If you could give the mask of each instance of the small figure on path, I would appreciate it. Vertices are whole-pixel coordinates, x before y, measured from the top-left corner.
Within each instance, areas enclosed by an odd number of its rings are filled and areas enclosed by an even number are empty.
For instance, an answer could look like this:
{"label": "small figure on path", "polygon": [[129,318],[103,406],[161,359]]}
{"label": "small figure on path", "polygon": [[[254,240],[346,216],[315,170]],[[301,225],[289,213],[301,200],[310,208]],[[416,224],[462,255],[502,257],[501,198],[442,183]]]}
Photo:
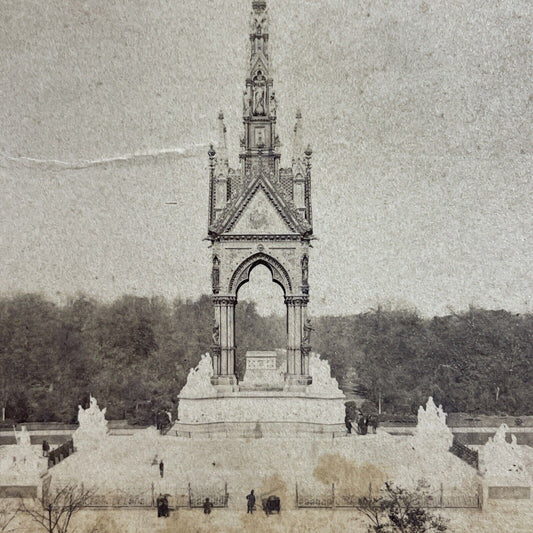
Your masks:
{"label": "small figure on path", "polygon": [[169,517],[169,507],[167,495],[163,495],[162,500],[161,506],[162,510],[162,516],[165,517]]}
{"label": "small figure on path", "polygon": [[164,463],[162,459],[159,464],[160,477],[163,478],[164,476]]}
{"label": "small figure on path", "polygon": [[246,496],[247,502],[247,513],[253,514],[253,511],[255,506],[256,498],[254,494],[254,490],[252,489],[249,495]]}
{"label": "small figure on path", "polygon": [[368,418],[368,423],[372,429],[372,432],[375,434],[377,431],[378,423],[378,419],[376,415],[370,415]]}
{"label": "small figure on path", "polygon": [[160,493],[156,501],[157,509],[158,513],[158,517],[164,517],[168,516],[168,500],[167,503],[167,507],[165,510],[165,502],[166,498]]}
{"label": "small figure on path", "polygon": [[361,415],[358,421],[358,426],[359,432],[362,436],[367,434],[368,426],[368,418],[363,415]]}
{"label": "small figure on path", "polygon": [[345,425],[347,429],[348,434],[351,434],[352,424],[350,419],[348,415],[349,414],[346,414],[345,419]]}
{"label": "small figure on path", "polygon": [[203,506],[204,514],[210,514],[213,507],[213,503],[211,502],[210,502],[209,498],[206,498],[204,503]]}
{"label": "small figure on path", "polygon": [[45,440],[43,440],[42,447],[43,458],[44,457],[48,457],[50,449],[50,447],[49,443]]}

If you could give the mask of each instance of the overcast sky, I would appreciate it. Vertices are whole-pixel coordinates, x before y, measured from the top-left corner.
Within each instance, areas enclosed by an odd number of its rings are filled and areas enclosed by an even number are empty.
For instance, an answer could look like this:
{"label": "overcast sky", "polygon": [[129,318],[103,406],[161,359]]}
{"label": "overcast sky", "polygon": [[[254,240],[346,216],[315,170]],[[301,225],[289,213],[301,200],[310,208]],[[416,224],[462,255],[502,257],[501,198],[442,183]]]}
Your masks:
{"label": "overcast sky", "polygon": [[[381,304],[416,307],[425,315],[442,314],[474,305],[520,312],[532,311],[533,211],[531,207],[533,148],[533,9],[531,0],[407,1],[314,0],[294,1],[269,0],[271,53],[278,106],[278,129],[287,166],[296,107],[303,111],[305,136],[313,148],[313,196],[315,240],[310,263],[311,311],[314,315],[360,312]],[[231,163],[237,165],[248,39],[249,0],[126,1],[2,0],[0,7],[0,273],[0,293],[38,291],[59,301],[80,292],[108,300],[122,294],[194,297],[210,291],[207,233],[207,144],[216,138],[216,118],[220,109],[226,114]],[[282,305],[277,285],[263,283],[277,299],[278,310]],[[239,298],[249,297],[251,285],[244,287]]]}

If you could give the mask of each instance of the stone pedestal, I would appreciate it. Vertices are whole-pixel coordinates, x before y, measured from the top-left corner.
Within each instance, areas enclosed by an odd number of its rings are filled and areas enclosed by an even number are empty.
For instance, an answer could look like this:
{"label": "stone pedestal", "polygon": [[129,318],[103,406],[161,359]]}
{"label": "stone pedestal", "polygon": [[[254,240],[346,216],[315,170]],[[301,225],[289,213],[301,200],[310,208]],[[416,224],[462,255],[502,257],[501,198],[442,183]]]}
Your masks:
{"label": "stone pedestal", "polygon": [[250,351],[246,353],[246,366],[244,378],[239,384],[239,390],[255,390],[259,389],[266,390],[274,390],[276,389],[283,390],[284,386],[284,369],[278,367],[277,360],[277,353],[274,351]]}
{"label": "stone pedestal", "polygon": [[283,373],[284,364],[278,363],[276,351],[266,352],[248,352],[245,377],[242,382],[237,384],[233,376],[213,376],[211,357],[207,354],[202,357],[198,366],[190,371],[187,383],[179,394],[178,420],[169,434],[189,437],[207,435],[211,436],[242,437],[258,434],[265,435],[291,435],[303,433],[320,433],[326,435],[345,432],[344,423],[345,411],[344,396],[335,379],[331,378],[328,362],[316,354],[311,354],[309,361],[311,376],[296,376]]}
{"label": "stone pedestal", "polygon": [[224,424],[227,430],[233,424],[254,424],[258,422],[267,426],[271,424],[286,428],[289,432],[291,426],[295,427],[299,424],[334,428],[339,426],[343,427],[345,414],[344,401],[344,395],[335,397],[327,395],[321,396],[313,396],[305,392],[269,391],[241,391],[222,394],[201,398],[187,398],[180,395],[179,412],[179,420],[174,429],[184,425],[196,425],[198,430],[204,429],[209,431],[209,427],[200,428],[199,425]]}
{"label": "stone pedestal", "polygon": [[298,375],[294,375],[288,374],[285,379],[285,390],[293,392],[305,392],[307,388],[312,382],[312,378],[309,376]]}
{"label": "stone pedestal", "polygon": [[217,391],[222,392],[233,392],[238,390],[238,383],[237,379],[235,375],[220,375],[216,376],[211,376],[211,384],[215,387]]}

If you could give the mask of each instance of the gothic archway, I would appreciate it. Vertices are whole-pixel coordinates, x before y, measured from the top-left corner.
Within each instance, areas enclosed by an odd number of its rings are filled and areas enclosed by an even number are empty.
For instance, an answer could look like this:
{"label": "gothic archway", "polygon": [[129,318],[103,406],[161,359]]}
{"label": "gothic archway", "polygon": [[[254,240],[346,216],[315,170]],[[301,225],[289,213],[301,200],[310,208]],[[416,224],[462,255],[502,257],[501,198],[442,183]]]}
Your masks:
{"label": "gothic archway", "polygon": [[236,297],[239,288],[245,283],[249,281],[251,271],[258,265],[263,265],[268,268],[272,276],[272,281],[277,284],[283,289],[284,295],[292,294],[292,283],[289,275],[285,268],[276,259],[265,253],[259,252],[245,259],[235,270],[231,278],[228,289],[229,294]]}

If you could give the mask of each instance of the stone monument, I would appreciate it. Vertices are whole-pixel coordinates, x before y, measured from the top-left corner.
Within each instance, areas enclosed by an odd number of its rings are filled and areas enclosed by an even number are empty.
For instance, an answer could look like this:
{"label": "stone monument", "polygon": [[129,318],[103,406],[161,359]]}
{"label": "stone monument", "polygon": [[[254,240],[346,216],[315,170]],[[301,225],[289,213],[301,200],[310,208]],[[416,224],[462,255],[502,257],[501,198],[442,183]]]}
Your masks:
{"label": "stone monument", "polygon": [[515,436],[511,434],[511,442],[507,442],[506,435],[509,431],[509,427],[505,424],[501,424],[493,437],[488,439],[487,443],[480,448],[480,469],[487,480],[489,486],[519,486],[530,487],[532,481],[530,473],[527,470],[522,452],[518,444]]}
{"label": "stone monument", "polygon": [[[240,169],[229,168],[224,117],[220,112],[218,121],[219,139],[217,147],[209,149],[209,212],[208,239],[211,243],[212,287],[214,318],[210,359],[203,358],[198,367],[190,374],[186,385],[181,392],[176,429],[190,430],[189,426],[210,423],[251,423],[292,425],[296,422],[309,421],[309,428],[320,431],[342,429],[345,413],[342,391],[331,377],[328,363],[311,354],[311,322],[307,314],[309,295],[308,275],[310,244],[313,236],[311,196],[311,148],[303,148],[301,114],[297,111],[291,164],[290,168],[280,168],[280,141],[276,133],[277,99],[274,93],[269,46],[269,17],[265,0],[253,0],[250,27],[250,58],[243,96],[243,116],[244,134],[241,139]],[[286,356],[283,368],[276,367],[275,352],[248,352],[246,359],[246,375],[240,384],[235,375],[235,308],[240,287],[248,281],[251,272],[258,264],[269,268],[273,281],[283,289],[286,312]]]}
{"label": "stone monument", "polygon": [[43,461],[40,451],[35,449],[31,444],[30,435],[25,426],[22,426],[20,431],[15,431],[16,445],[3,447],[0,454],[0,485],[32,486],[36,486],[40,484],[40,477],[46,470],[46,461]]}
{"label": "stone monument", "polygon": [[443,410],[441,404],[437,407],[430,395],[426,404],[426,408],[419,406],[417,424],[414,434],[414,446],[418,451],[432,455],[436,453],[448,453],[453,443],[453,434],[450,428],[446,424],[446,414]]}
{"label": "stone monument", "polygon": [[90,405],[86,410],[80,405],[78,409],[78,418],[79,426],[73,434],[73,441],[76,451],[93,451],[98,448],[106,441],[108,434],[108,423],[105,417],[106,408],[100,409],[95,398],[90,395]]}

